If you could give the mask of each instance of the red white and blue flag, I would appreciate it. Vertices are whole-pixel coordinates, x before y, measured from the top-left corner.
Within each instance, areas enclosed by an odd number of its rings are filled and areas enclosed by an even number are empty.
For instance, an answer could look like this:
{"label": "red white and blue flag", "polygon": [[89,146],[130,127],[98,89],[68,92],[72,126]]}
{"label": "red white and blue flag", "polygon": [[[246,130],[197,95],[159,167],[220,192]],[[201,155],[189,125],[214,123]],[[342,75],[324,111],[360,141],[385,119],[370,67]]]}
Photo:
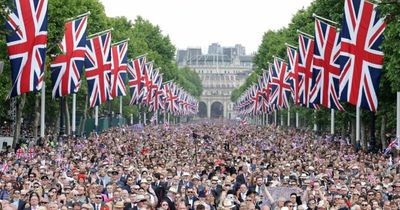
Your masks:
{"label": "red white and blue flag", "polygon": [[276,105],[279,110],[286,109],[289,107],[288,97],[289,98],[291,94],[291,87],[289,82],[288,84],[286,79],[288,74],[287,69],[287,65],[283,60],[276,57],[274,59],[274,68],[276,72],[276,77],[273,76],[273,85],[276,86],[277,90],[276,89],[277,93],[273,98],[272,103],[276,104]]}
{"label": "red white and blue flag", "polygon": [[178,91],[176,87],[173,82],[169,82],[164,84],[164,89],[165,93],[164,94],[166,98],[165,103],[166,111],[171,113],[175,113],[178,108]]}
{"label": "red white and blue flag", "polygon": [[310,95],[311,99],[311,103],[319,104],[325,106],[325,107],[343,111],[343,108],[340,103],[338,96],[339,88],[340,66],[335,62],[340,54],[340,44],[339,35],[337,32],[336,28],[328,24],[321,20],[317,19],[315,21],[315,42],[314,51],[313,70],[312,87]]}
{"label": "red white and blue flag", "polygon": [[392,141],[384,151],[384,153],[385,155],[392,151],[392,150],[396,149],[400,149],[400,139],[398,136],[396,139]]}
{"label": "red white and blue flag", "polygon": [[142,81],[142,87],[140,90],[140,92],[138,98],[138,103],[142,103],[148,105],[149,101],[148,102],[148,97],[151,91],[151,87],[153,83],[152,79],[153,71],[153,62],[148,62],[150,63],[146,63],[142,73],[143,76]]}
{"label": "red white and blue flag", "polygon": [[90,97],[90,106],[94,107],[99,105],[106,101],[113,99],[110,94],[112,61],[111,63],[111,32],[108,32],[102,35],[96,36],[88,40],[87,45],[86,57],[85,62],[87,82],[88,82],[88,93]]}
{"label": "red white and blue flag", "polygon": [[340,86],[339,91],[340,99],[348,102],[358,107],[361,107],[371,111],[376,112],[378,104],[377,94],[383,63],[384,55],[379,47],[384,38],[383,34],[386,24],[383,18],[380,18],[377,9],[377,5],[371,3],[363,0],[345,0],[345,10],[341,33],[341,55],[338,60],[341,72],[340,77]]}
{"label": "red white and blue flag", "polygon": [[145,56],[141,56],[137,58],[128,62],[128,76],[129,82],[128,82],[130,90],[131,98],[130,103],[131,105],[139,103],[138,102],[138,100],[140,92],[143,87],[143,85],[142,81],[144,76],[143,73],[145,70],[146,58]]}
{"label": "red white and blue flag", "polygon": [[266,92],[264,92],[264,87],[266,87],[268,82],[268,75],[266,71],[263,71],[263,73],[258,82],[258,92],[259,102],[259,106],[257,109],[262,113],[268,113],[269,111],[269,105],[268,98]]}
{"label": "red white and blue flag", "polygon": [[249,124],[246,116],[245,118],[244,118],[240,120],[240,124],[241,126],[248,125]]}
{"label": "red white and blue flag", "polygon": [[298,104],[299,97],[298,94],[299,87],[298,72],[298,54],[297,49],[291,46],[287,46],[287,54],[289,63],[288,64],[288,74],[286,80],[286,82],[290,84],[291,87],[292,97],[295,104]]}
{"label": "red white and blue flag", "polygon": [[162,74],[157,73],[157,75],[154,82],[154,86],[155,86],[153,91],[152,98],[150,102],[149,110],[152,111],[156,111],[160,109],[165,109],[164,102],[165,104],[165,98],[162,81],[163,81],[162,76]]}
{"label": "red white and blue flag", "polygon": [[159,88],[162,84],[162,78],[160,72],[159,74],[159,69],[154,69],[150,75],[151,83],[148,87],[148,92],[146,96],[146,101],[148,106],[150,106],[154,99],[155,95],[155,93]]}
{"label": "red white and blue flag", "polygon": [[314,48],[314,40],[302,34],[299,34],[299,51],[298,74],[299,86],[298,95],[299,97],[298,102],[303,105],[309,108],[316,108],[316,105],[311,103],[310,98],[310,92],[312,84],[312,68]]}
{"label": "red white and blue flag", "polygon": [[57,56],[51,65],[51,79],[53,84],[52,97],[57,98],[65,96],[73,93],[77,93],[80,87],[81,76],[84,65],[86,48],[86,37],[87,21],[88,17],[85,16],[78,19],[65,23],[65,31],[63,39],[59,46],[62,53],[61,55]]}
{"label": "red white and blue flag", "polygon": [[8,53],[11,62],[12,78],[12,88],[10,96],[12,97],[33,91],[38,91],[42,88],[44,77],[44,71],[47,42],[47,28],[48,24],[47,19],[47,14],[48,0],[15,0],[14,3],[15,8],[7,18],[6,25],[6,30],[11,32],[6,34]]}
{"label": "red white and blue flag", "polygon": [[112,64],[111,85],[111,97],[126,96],[126,88],[125,83],[127,71],[127,58],[128,42],[126,41],[113,46],[112,47]]}

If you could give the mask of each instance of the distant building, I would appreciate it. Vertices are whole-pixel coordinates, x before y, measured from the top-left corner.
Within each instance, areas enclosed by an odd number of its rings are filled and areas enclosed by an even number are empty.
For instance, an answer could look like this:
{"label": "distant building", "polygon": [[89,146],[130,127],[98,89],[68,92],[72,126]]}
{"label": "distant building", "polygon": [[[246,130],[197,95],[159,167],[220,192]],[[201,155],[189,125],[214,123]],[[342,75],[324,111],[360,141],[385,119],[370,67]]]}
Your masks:
{"label": "distant building", "polygon": [[211,55],[218,55],[216,54],[221,55],[222,53],[222,49],[221,45],[220,45],[217,43],[213,43],[209,46],[208,50],[208,54]]}
{"label": "distant building", "polygon": [[176,58],[179,68],[188,67],[199,73],[203,86],[203,93],[200,99],[198,117],[203,118],[214,118],[235,119],[235,114],[233,110],[233,104],[230,99],[231,94],[234,89],[240,87],[253,69],[253,55],[245,55],[245,47],[239,44],[238,44],[233,47],[224,47],[215,42],[208,46],[208,54],[202,54],[200,48],[189,48],[185,50],[178,50],[177,53]]}

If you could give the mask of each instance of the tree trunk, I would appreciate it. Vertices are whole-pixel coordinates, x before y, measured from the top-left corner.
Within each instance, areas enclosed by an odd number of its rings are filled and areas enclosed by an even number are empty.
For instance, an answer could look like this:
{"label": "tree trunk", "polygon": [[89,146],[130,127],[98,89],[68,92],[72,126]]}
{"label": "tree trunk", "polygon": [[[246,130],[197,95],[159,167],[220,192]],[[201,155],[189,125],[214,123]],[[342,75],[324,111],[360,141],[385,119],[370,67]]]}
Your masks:
{"label": "tree trunk", "polygon": [[347,132],[349,127],[349,123],[348,122],[344,124],[341,128],[341,137],[343,138],[347,136],[345,135],[349,132]]}
{"label": "tree trunk", "polygon": [[368,149],[367,144],[366,132],[366,128],[365,124],[363,120],[361,120],[360,131],[361,129],[360,138],[362,139],[360,139],[362,146],[362,148],[365,152]]}
{"label": "tree trunk", "polygon": [[26,100],[26,94],[24,94],[20,97],[20,101],[17,107],[16,118],[14,133],[13,142],[12,146],[14,149],[19,142],[19,141],[21,126],[22,111],[24,107]]}
{"label": "tree trunk", "polygon": [[35,95],[35,105],[34,109],[35,115],[33,126],[33,137],[35,142],[37,141],[38,133],[38,129],[40,117],[40,105],[39,107],[40,100],[40,96],[37,92]]}
{"label": "tree trunk", "polygon": [[354,146],[356,146],[357,142],[356,141],[356,120],[357,119],[353,118],[351,120],[351,141]]}
{"label": "tree trunk", "polygon": [[384,115],[383,113],[381,121],[380,136],[380,140],[382,145],[382,149],[385,149],[387,146],[388,145],[385,133],[386,125],[387,121],[387,117],[385,113]]}
{"label": "tree trunk", "polygon": [[[54,130],[54,132],[53,132],[55,135],[59,133],[60,129],[60,117],[55,117],[57,118],[56,123]],[[56,116],[60,116],[60,112],[59,114]]]}
{"label": "tree trunk", "polygon": [[68,103],[68,98],[66,95],[64,100],[65,106],[65,115],[64,115],[66,126],[66,133],[68,136],[71,135],[71,128],[70,115]]}

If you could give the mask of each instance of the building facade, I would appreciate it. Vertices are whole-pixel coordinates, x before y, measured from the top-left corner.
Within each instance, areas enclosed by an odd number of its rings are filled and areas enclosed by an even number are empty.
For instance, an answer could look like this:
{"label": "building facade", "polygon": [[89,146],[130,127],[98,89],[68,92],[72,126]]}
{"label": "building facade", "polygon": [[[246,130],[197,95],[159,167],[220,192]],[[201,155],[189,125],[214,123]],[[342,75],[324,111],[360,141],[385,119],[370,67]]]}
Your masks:
{"label": "building facade", "polygon": [[236,117],[233,107],[234,103],[231,100],[231,94],[233,90],[241,86],[252,71],[253,66],[252,62],[253,56],[249,55],[245,55],[245,48],[241,45],[235,45],[235,47],[221,47],[218,43],[214,43],[209,46],[207,54],[201,54],[201,48],[189,48],[185,50],[178,50],[176,59],[179,67],[188,67],[198,73],[202,81],[203,89],[203,93],[199,102],[199,110],[198,117],[201,118],[228,119],[235,119]]}

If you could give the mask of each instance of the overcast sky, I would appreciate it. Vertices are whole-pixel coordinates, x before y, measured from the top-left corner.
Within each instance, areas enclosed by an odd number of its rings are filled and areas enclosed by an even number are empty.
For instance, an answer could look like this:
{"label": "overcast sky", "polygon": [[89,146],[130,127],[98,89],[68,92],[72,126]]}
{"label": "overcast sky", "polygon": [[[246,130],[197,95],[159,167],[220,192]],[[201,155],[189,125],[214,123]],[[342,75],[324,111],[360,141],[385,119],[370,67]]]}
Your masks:
{"label": "overcast sky", "polygon": [[292,17],[299,9],[308,7],[313,0],[99,0],[104,4],[106,12],[108,16],[124,16],[133,21],[139,15],[148,20],[153,24],[159,25],[163,33],[170,36],[172,43],[179,49],[185,49],[188,47],[202,47],[205,54],[210,43],[217,42],[224,46],[233,46],[238,43],[246,46],[246,53],[256,52],[260,44],[263,33],[270,29],[274,30],[288,25]]}

